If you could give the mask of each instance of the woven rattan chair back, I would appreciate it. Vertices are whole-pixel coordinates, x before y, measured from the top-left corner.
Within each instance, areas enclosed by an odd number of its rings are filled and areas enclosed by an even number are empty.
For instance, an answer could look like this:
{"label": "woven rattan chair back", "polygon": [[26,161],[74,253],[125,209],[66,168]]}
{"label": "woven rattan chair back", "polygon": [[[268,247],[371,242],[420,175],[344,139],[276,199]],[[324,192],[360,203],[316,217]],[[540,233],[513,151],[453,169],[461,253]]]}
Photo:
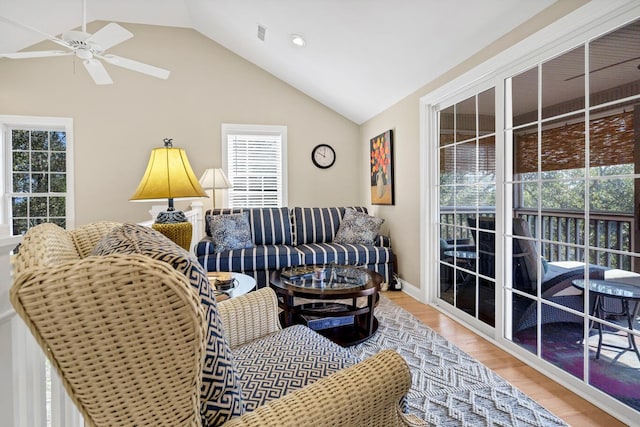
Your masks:
{"label": "woven rattan chair back", "polygon": [[34,267],[40,266],[55,265],[67,261],[77,260],[81,258],[77,250],[70,233],[57,225],[52,223],[44,223],[38,225],[27,231],[22,240],[17,255],[14,256],[12,262],[15,275]]}
{"label": "woven rattan chair back", "polygon": [[30,330],[60,376],[69,395],[85,418],[86,426],[201,426],[199,403],[206,326],[203,309],[187,278],[165,263],[138,255],[110,255],[60,263],[56,266],[31,268],[18,275],[11,290],[11,302]]}
{"label": "woven rattan chair back", "polygon": [[89,256],[91,252],[98,242],[113,229],[119,226],[122,226],[122,223],[104,221],[100,221],[84,225],[69,232],[75,245],[79,255],[82,258]]}

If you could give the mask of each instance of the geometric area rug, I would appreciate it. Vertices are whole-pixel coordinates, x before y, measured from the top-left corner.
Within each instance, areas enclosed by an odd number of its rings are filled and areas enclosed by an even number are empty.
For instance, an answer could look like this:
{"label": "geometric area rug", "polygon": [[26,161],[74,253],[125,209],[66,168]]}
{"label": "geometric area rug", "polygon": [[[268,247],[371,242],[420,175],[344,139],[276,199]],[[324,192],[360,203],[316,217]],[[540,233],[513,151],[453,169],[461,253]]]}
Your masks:
{"label": "geometric area rug", "polygon": [[408,412],[417,416],[434,426],[541,426],[567,426],[567,424],[478,361],[435,332],[410,313],[380,294],[380,301],[374,312],[380,324],[377,332],[365,342],[348,348],[361,360],[373,355],[384,349],[393,349],[400,353],[408,363],[412,374],[412,384],[407,397]]}

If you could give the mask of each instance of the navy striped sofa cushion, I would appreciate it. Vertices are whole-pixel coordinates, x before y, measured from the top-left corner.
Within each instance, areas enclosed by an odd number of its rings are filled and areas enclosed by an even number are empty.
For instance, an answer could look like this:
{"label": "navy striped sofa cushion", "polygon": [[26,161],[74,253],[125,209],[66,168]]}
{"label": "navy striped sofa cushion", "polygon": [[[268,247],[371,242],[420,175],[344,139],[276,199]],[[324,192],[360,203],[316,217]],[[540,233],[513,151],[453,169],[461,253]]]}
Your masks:
{"label": "navy striped sofa cushion", "polygon": [[282,207],[280,208],[252,208],[222,209],[210,210],[206,212],[206,217],[205,226],[207,235],[211,237],[211,229],[210,231],[208,216],[213,215],[240,213],[248,210],[253,242],[256,245],[291,245],[292,241],[290,212],[288,207]]}
{"label": "navy striped sofa cushion", "polygon": [[[299,245],[309,243],[323,243],[333,241],[345,212],[346,207],[321,208],[311,208],[293,207],[291,214],[293,224],[294,244]],[[366,207],[350,207],[358,212],[367,213]]]}
{"label": "navy striped sofa cushion", "polygon": [[267,270],[280,269],[301,264],[303,257],[301,253],[292,245],[261,245],[251,248],[223,251],[216,254],[213,250],[213,242],[209,239],[205,238],[200,241],[196,247],[196,253],[199,263],[204,266],[207,271],[234,271],[238,272],[254,270]]}
{"label": "navy striped sofa cushion", "polygon": [[369,245],[357,244],[331,243],[310,243],[297,246],[296,247],[303,255],[303,264],[307,265],[314,264],[326,264],[331,263],[357,265],[362,265],[388,263],[392,260],[389,247],[381,247]]}

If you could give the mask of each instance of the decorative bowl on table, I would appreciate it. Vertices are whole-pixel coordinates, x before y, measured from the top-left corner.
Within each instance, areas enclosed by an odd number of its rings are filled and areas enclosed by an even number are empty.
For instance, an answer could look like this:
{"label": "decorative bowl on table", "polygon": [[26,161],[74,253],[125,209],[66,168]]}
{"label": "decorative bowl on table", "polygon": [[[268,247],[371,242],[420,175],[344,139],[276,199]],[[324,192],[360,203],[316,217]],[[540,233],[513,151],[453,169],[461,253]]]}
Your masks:
{"label": "decorative bowl on table", "polygon": [[207,275],[210,281],[216,290],[224,292],[233,289],[237,286],[237,281],[230,272],[209,272]]}

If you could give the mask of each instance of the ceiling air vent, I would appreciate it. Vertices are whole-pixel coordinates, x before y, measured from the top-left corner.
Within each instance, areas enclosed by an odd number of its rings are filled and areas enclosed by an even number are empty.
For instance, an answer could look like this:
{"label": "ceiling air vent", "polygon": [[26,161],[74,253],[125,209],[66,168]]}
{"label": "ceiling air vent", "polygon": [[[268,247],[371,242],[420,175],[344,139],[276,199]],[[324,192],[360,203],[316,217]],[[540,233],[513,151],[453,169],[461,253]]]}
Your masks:
{"label": "ceiling air vent", "polygon": [[265,41],[266,32],[266,28],[261,25],[258,24],[257,35],[257,36],[261,41]]}

